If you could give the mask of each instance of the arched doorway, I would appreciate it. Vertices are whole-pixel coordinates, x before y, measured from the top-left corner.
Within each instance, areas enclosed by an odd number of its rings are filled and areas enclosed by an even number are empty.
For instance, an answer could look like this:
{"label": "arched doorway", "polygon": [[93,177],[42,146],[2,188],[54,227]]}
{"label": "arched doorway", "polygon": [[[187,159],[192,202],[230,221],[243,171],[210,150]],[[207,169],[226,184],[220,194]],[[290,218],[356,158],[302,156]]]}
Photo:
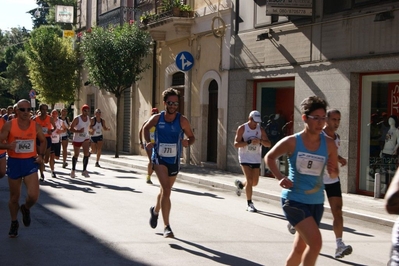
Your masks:
{"label": "arched doorway", "polygon": [[180,94],[180,99],[179,106],[177,111],[182,114],[184,115],[185,114],[184,109],[185,111],[184,99],[185,95],[184,91],[185,87],[184,88],[185,82],[185,73],[181,72],[177,72],[172,75],[172,82],[171,87],[178,90]]}
{"label": "arched doorway", "polygon": [[216,81],[212,80],[209,85],[208,90],[209,96],[208,113],[208,117],[207,148],[207,161],[217,163],[217,137],[218,115],[218,85]]}

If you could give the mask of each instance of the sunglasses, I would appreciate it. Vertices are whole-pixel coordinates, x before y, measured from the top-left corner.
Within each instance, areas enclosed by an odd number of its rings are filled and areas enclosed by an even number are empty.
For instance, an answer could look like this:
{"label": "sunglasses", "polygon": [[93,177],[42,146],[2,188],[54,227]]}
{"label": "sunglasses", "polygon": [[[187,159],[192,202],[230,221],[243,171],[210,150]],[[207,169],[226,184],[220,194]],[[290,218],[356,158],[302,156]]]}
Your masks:
{"label": "sunglasses", "polygon": [[179,106],[179,102],[176,102],[168,101],[166,102],[168,106]]}
{"label": "sunglasses", "polygon": [[95,112],[100,114],[102,113],[100,112]]}
{"label": "sunglasses", "polygon": [[33,110],[32,108],[18,108],[18,110],[20,110],[22,112],[29,112]]}
{"label": "sunglasses", "polygon": [[318,122],[319,121],[325,122],[327,119],[327,117],[323,117],[315,116],[308,115],[307,117],[313,120]]}

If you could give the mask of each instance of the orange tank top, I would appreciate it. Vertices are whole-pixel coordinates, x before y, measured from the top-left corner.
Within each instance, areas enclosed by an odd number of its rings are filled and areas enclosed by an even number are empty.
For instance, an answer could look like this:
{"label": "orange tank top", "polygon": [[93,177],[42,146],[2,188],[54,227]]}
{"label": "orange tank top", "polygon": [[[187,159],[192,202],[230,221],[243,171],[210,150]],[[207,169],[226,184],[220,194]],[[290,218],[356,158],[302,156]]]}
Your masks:
{"label": "orange tank top", "polygon": [[[6,122],[5,119],[1,117],[0,120],[0,130],[1,130],[5,123]],[[2,154],[7,151],[4,149],[0,149],[0,154]]]}
{"label": "orange tank top", "polygon": [[11,122],[11,127],[8,138],[8,144],[16,140],[17,144],[15,150],[8,150],[9,157],[22,159],[27,158],[35,157],[37,155],[36,146],[36,123],[30,121],[29,127],[25,130],[20,130],[18,123],[18,119],[12,119]]}
{"label": "orange tank top", "polygon": [[43,120],[38,116],[39,117],[35,117],[35,121],[41,126],[43,133],[45,137],[51,137],[51,133],[52,127],[53,127],[51,123],[50,117],[48,114],[44,120]]}

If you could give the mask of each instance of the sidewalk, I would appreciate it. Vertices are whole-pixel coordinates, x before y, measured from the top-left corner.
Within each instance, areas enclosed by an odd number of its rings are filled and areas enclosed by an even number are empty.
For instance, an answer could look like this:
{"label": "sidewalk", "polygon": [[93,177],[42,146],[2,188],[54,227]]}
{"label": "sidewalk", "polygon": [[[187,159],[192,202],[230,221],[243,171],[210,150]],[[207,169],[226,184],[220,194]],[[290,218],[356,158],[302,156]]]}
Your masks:
{"label": "sidewalk", "polygon": [[[383,199],[375,199],[371,197],[353,194],[343,194],[343,213],[344,217],[348,217],[370,222],[386,226],[392,227],[397,217],[398,216],[388,214],[385,210]],[[178,180],[183,180],[197,184],[229,190],[235,193],[235,187],[234,182],[237,178],[241,180],[245,179],[243,174],[232,173],[225,171],[197,166],[192,165],[188,166],[182,165],[182,168],[178,176]],[[119,158],[115,158],[113,152],[103,151],[100,161],[109,163],[146,171],[148,161],[147,156],[119,154]],[[253,197],[260,197],[266,200],[275,200],[276,204],[280,204],[280,195],[281,189],[277,182],[274,178],[264,177],[260,177],[259,184],[254,188]],[[327,201],[325,204],[325,212],[331,213]],[[69,144],[69,150],[72,154],[73,148]],[[95,156],[91,155],[91,160],[95,160]],[[154,172],[153,178],[157,179]],[[143,179],[146,177],[143,174]]]}

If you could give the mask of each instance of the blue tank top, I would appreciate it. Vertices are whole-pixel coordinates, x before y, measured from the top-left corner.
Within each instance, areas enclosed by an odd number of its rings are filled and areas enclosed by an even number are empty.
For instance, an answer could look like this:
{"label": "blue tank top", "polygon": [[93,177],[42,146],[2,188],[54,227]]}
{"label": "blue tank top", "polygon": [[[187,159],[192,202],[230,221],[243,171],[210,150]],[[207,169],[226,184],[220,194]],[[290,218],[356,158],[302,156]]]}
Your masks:
{"label": "blue tank top", "polygon": [[289,174],[288,178],[293,182],[293,187],[289,189],[283,189],[281,194],[282,198],[299,202],[306,204],[324,204],[324,187],[323,178],[325,167],[328,157],[328,153],[325,135],[320,134],[321,139],[319,148],[315,152],[307,150],[302,141],[301,134],[295,134],[296,142],[294,153],[288,158],[289,166]]}
{"label": "blue tank top", "polygon": [[180,122],[180,118],[181,114],[178,112],[175,118],[172,122],[166,122],[164,116],[166,111],[162,111],[158,122],[156,126],[154,137],[155,142],[152,155],[152,159],[158,158],[169,164],[175,164],[180,162],[181,151],[182,149],[181,140],[183,139],[184,133],[181,127]]}

